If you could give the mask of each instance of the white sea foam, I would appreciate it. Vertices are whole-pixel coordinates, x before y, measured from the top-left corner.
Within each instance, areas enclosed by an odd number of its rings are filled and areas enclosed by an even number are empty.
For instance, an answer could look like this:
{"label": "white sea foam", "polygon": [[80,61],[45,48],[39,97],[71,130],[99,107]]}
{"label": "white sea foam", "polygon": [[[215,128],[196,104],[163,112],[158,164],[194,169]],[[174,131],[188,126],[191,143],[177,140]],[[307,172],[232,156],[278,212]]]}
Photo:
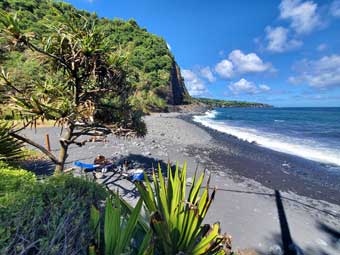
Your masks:
{"label": "white sea foam", "polygon": [[210,111],[205,114],[207,115],[198,116],[194,116],[193,120],[218,131],[232,135],[242,140],[250,142],[255,142],[259,145],[265,147],[278,151],[294,155],[319,162],[336,165],[340,166],[340,151],[328,147],[324,145],[311,140],[309,140],[284,136],[282,134],[268,133],[251,128],[241,127],[237,127],[221,121],[212,120],[218,113],[215,111]]}
{"label": "white sea foam", "polygon": [[212,119],[216,117],[218,113],[216,110],[210,110],[206,112],[205,115],[206,116],[196,116],[199,117],[206,117],[204,118]]}

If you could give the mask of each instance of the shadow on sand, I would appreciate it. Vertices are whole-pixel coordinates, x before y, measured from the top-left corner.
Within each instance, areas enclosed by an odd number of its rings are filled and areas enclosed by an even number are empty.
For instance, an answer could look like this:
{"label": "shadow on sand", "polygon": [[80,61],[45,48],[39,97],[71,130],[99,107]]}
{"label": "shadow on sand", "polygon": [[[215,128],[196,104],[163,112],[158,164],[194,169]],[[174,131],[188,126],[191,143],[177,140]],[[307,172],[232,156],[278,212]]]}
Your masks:
{"label": "shadow on sand", "polygon": [[55,167],[54,163],[48,160],[44,160],[43,159],[39,160],[30,160],[19,162],[19,166],[26,170],[31,171],[35,174],[36,174],[38,178],[46,176],[50,176],[53,175]]}
{"label": "shadow on sand", "polygon": [[302,249],[300,249],[295,245],[291,236],[291,235],[288,222],[282,200],[280,192],[277,190],[275,190],[275,197],[279,220],[281,232],[281,236],[283,252],[284,255],[297,255],[302,253],[298,251]]}
{"label": "shadow on sand", "polygon": [[[313,206],[281,195],[280,191],[276,190],[274,193],[266,193],[247,191],[228,189],[218,188],[219,191],[240,193],[249,194],[253,194],[263,196],[275,197],[275,200],[278,213],[279,222],[281,233],[275,234],[272,237],[272,241],[281,247],[284,255],[318,254],[322,255],[326,255],[330,254],[321,247],[306,247],[304,251],[295,244],[293,240],[284,206],[282,201],[285,200],[299,204],[309,209],[312,209],[327,215],[340,219],[340,215],[324,210],[317,208]],[[166,175],[168,163],[152,157],[149,157],[137,154],[129,154],[128,156],[120,158],[115,164],[116,166],[121,165],[126,161],[134,167],[142,168],[150,178],[153,170],[158,168],[158,164],[160,166],[164,175]],[[137,198],[139,195],[135,185],[127,180],[126,176],[118,172],[110,172],[101,183],[113,190],[118,187],[121,196],[128,196],[131,198]],[[39,160],[35,161],[30,161],[22,163],[21,166],[41,176],[52,175],[54,170],[54,164],[45,160]],[[328,238],[327,243],[331,245],[334,249],[340,249],[340,231],[333,228],[319,221],[317,228],[327,234]],[[269,254],[262,252],[258,251],[259,254]],[[171,168],[174,169],[175,165],[171,165]]]}
{"label": "shadow on sand", "polygon": [[[328,251],[324,250],[324,247],[317,242],[315,242],[315,246],[311,246],[305,247],[303,251],[293,240],[289,227],[288,221],[282,201],[281,193],[277,190],[275,190],[275,198],[278,214],[279,221],[281,232],[280,234],[273,235],[272,241],[281,247],[282,247],[282,253],[277,254],[290,255],[316,254],[321,255],[331,255]],[[333,228],[319,221],[317,228],[321,231],[327,234],[328,238],[326,247],[328,244],[332,248],[340,251],[340,231]],[[259,252],[259,254],[266,254],[268,253],[263,253]]]}
{"label": "shadow on sand", "polygon": [[[313,206],[309,204],[304,203],[294,199],[279,195],[282,200],[290,201],[294,203],[296,203],[305,207],[309,209],[312,209],[332,217],[337,218],[340,220],[340,215],[329,211],[320,209]],[[238,190],[230,189],[218,188],[217,190],[221,191],[238,193],[251,194],[253,194],[263,196],[276,197],[276,194],[269,193],[265,193],[249,191]]]}
{"label": "shadow on sand", "polygon": [[[327,234],[327,244],[339,253],[336,254],[340,254],[340,231],[333,228],[328,225],[324,224],[326,223],[319,222],[318,225],[319,230],[320,230]],[[318,247],[307,247],[305,250],[305,254],[312,254],[325,255],[329,255],[331,254],[327,251],[319,243]]]}
{"label": "shadow on sand", "polygon": [[[152,181],[152,171],[157,170],[159,165],[161,167],[163,176],[166,176],[167,172],[168,163],[152,157],[149,157],[137,154],[129,154],[128,156],[120,158],[115,164],[117,166],[122,165],[125,161],[129,163],[130,168],[139,168],[143,169],[147,176],[150,181]],[[104,185],[111,190],[118,189],[120,194],[124,197],[125,195],[131,198],[135,198],[140,197],[135,185],[128,180],[124,173],[120,172],[110,172],[102,183]],[[171,169],[173,170],[175,166],[171,165]],[[158,172],[156,171],[156,175]]]}

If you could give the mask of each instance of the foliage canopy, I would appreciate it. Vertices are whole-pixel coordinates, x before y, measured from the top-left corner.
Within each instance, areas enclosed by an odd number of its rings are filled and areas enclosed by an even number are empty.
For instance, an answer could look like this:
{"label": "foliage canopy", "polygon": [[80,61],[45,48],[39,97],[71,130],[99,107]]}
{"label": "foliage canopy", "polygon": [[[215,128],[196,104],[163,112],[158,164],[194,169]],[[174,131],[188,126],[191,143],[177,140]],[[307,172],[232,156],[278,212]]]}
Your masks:
{"label": "foliage canopy", "polygon": [[[24,122],[21,128],[12,131],[8,133],[15,138],[32,145],[44,152],[56,165],[56,171],[62,171],[67,155],[68,146],[73,143],[81,147],[87,140],[79,141],[80,137],[104,135],[111,132],[120,135],[143,135],[145,131],[145,124],[141,121],[142,111],[132,101],[133,87],[127,76],[126,57],[118,52],[112,50],[112,46],[105,41],[105,36],[95,15],[82,14],[72,8],[68,12],[61,8],[62,5],[54,4],[49,11],[55,17],[49,25],[39,34],[33,31],[27,32],[25,26],[16,14],[0,12],[1,32],[10,53],[18,53],[34,65],[34,61],[38,62],[36,71],[40,71],[45,75],[28,77],[24,74],[12,77],[12,74],[3,69],[0,76],[2,80],[4,101]],[[60,141],[61,147],[58,158],[38,144],[31,140],[20,135],[19,131],[41,119],[54,120],[66,130]],[[12,72],[16,73],[20,69],[16,66]]]}
{"label": "foliage canopy", "polygon": [[[101,33],[101,38],[92,38],[87,41],[89,47],[92,39],[96,40],[100,39],[103,46],[107,52],[123,55],[126,59],[126,66],[127,79],[131,84],[133,88],[133,92],[132,103],[145,111],[154,110],[165,110],[170,90],[169,86],[171,70],[174,62],[174,58],[167,47],[165,40],[157,36],[147,32],[146,29],[139,27],[135,20],[124,21],[119,19],[110,20],[105,18],[100,18],[95,14],[91,14],[85,11],[81,11],[76,9],[67,3],[44,0],[5,0],[0,2],[0,8],[6,12],[16,12],[21,22],[21,30],[35,36],[34,39],[49,38],[54,32],[60,22],[62,17],[55,12],[51,6],[62,12],[65,19],[72,18],[76,14],[80,17],[85,17],[95,23],[96,27]],[[25,54],[20,54],[9,52],[6,48],[5,38],[0,40],[0,64],[10,71],[15,71],[14,77],[24,82],[29,77],[38,80],[46,76],[46,72],[37,58],[37,56],[20,47],[15,48]],[[77,21],[78,26],[85,21],[81,18],[77,18],[72,22]],[[48,45],[49,41],[43,41]]]}

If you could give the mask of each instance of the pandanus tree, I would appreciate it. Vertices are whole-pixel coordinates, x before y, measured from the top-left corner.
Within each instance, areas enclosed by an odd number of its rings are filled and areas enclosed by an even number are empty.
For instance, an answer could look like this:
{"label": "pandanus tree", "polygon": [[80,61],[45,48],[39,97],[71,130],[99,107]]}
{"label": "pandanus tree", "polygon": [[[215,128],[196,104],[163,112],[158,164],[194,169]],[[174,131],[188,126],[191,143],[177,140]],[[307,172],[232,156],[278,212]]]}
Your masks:
{"label": "pandanus tree", "polygon": [[9,133],[10,127],[8,123],[0,123],[0,161],[5,161],[9,162],[19,160],[23,157],[23,150],[22,152],[23,143],[15,138],[10,136]]}
{"label": "pandanus tree", "polygon": [[[65,13],[60,9],[54,7],[54,14],[57,18],[44,29],[49,33],[38,34],[23,30],[19,19],[15,14],[0,12],[1,36],[6,39],[7,51],[15,51],[19,49],[22,54],[30,52],[38,62],[46,75],[21,82],[11,79],[11,74],[2,68],[0,77],[1,81],[1,92],[4,96],[6,104],[23,122],[20,126],[13,126],[9,133],[13,137],[37,148],[49,157],[56,164],[56,172],[63,172],[68,149],[72,143],[82,147],[88,140],[83,136],[98,136],[110,133],[129,136],[136,135],[143,135],[146,127],[141,119],[141,112],[133,107],[131,103],[132,87],[128,81],[125,65],[125,58],[115,49],[103,43],[104,35],[97,28],[95,18],[90,15],[82,15],[73,11]],[[20,131],[35,124],[39,120],[53,120],[61,129],[62,135],[59,141],[60,145],[59,155],[55,155],[36,142],[22,135]]]}

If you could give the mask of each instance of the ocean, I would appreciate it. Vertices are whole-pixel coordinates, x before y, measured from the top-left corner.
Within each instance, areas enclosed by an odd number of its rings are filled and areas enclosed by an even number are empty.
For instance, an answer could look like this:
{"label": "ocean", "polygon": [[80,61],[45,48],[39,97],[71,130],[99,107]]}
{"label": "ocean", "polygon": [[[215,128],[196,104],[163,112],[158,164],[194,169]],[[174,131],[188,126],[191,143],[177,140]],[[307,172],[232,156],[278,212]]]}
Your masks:
{"label": "ocean", "polygon": [[259,145],[274,150],[290,154],[325,164],[332,168],[340,168],[340,107],[334,108],[277,108],[217,108],[202,115],[193,116],[193,120],[203,125],[246,141],[250,142],[254,142]]}

